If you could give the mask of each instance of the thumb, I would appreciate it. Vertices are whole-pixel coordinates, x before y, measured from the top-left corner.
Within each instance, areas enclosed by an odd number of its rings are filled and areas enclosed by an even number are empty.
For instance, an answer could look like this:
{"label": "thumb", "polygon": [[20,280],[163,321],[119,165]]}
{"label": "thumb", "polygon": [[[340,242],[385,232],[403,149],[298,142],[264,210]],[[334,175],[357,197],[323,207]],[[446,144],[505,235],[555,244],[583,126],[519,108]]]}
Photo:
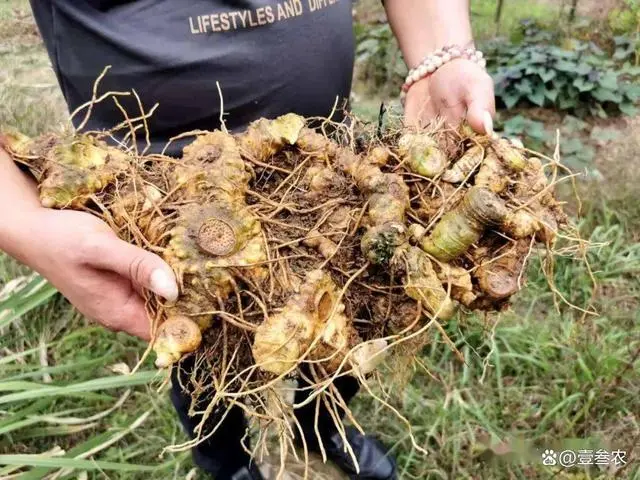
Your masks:
{"label": "thumb", "polygon": [[130,279],[133,283],[153,292],[169,301],[175,301],[178,297],[179,291],[175,275],[171,268],[157,255],[142,249],[110,235],[100,235],[100,238],[96,241],[91,253],[90,264],[96,268],[113,271],[123,277]]}
{"label": "thumb", "polygon": [[467,112],[467,121],[474,131],[482,134],[493,135],[493,123],[492,119],[495,114],[495,100],[491,82],[487,85],[481,84],[476,84],[470,87],[466,94]]}

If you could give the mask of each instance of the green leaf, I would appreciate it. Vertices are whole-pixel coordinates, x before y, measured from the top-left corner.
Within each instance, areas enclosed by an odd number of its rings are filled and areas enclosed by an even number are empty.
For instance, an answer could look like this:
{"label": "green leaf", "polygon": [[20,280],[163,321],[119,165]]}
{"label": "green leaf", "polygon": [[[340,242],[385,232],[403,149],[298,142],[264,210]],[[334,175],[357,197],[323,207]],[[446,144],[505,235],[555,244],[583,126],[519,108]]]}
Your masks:
{"label": "green leaf", "polygon": [[602,105],[598,103],[592,103],[589,108],[591,115],[604,119],[608,118],[608,116]]}
{"label": "green leaf", "polygon": [[[97,368],[104,365],[108,365],[115,362],[118,357],[115,353],[113,353],[86,361],[75,362],[47,367],[38,366],[31,369],[31,371],[23,371],[22,373],[12,376],[6,377],[6,381],[18,380],[26,378],[40,377],[45,373],[57,375],[63,373],[89,369],[93,371]],[[6,382],[3,380],[0,387]]]}
{"label": "green leaf", "polygon": [[590,137],[592,140],[600,142],[605,143],[618,139],[620,136],[620,132],[613,128],[605,128],[594,126],[591,132]]}
{"label": "green leaf", "polygon": [[528,75],[534,75],[539,73],[539,72],[544,70],[543,68],[535,65],[529,65],[525,70],[525,74]]}
{"label": "green leaf", "polygon": [[609,102],[620,103],[622,100],[622,95],[610,89],[600,88],[596,88],[598,89],[593,90],[591,94],[594,98],[600,102]]}
{"label": "green leaf", "polygon": [[555,70],[551,69],[542,69],[542,71],[538,73],[543,82],[547,82],[553,79],[557,76],[557,72]]}
{"label": "green leaf", "polygon": [[18,455],[0,455],[0,465],[8,465],[38,467],[65,468],[79,469],[92,471],[96,470],[140,472],[157,470],[157,466],[151,466],[99,461],[66,458],[62,457],[53,457],[41,455],[36,455],[20,454]]}
{"label": "green leaf", "polygon": [[608,71],[602,75],[598,82],[601,87],[605,89],[614,90],[618,89],[618,75],[614,72]]}
{"label": "green leaf", "polygon": [[592,70],[592,67],[588,64],[584,62],[580,62],[576,67],[574,71],[576,74],[581,75],[585,75],[589,74]]}
{"label": "green leaf", "polygon": [[601,56],[605,55],[605,53],[598,45],[593,42],[589,42],[589,46],[592,52],[596,55]]}
{"label": "green leaf", "polygon": [[552,81],[553,86],[557,89],[560,90],[563,86],[567,85],[569,81],[566,77],[567,76],[556,76]]}
{"label": "green leaf", "polygon": [[565,60],[559,60],[555,65],[555,69],[565,72],[572,73],[574,73],[576,68],[576,64]]}
{"label": "green leaf", "polygon": [[512,108],[520,101],[521,97],[521,95],[516,93],[510,92],[512,93],[506,92],[501,96],[501,97],[505,104],[505,105],[508,109]]}
{"label": "green leaf", "polygon": [[583,77],[579,77],[574,80],[575,81],[571,84],[578,89],[581,93],[593,90],[596,86],[596,84],[587,80]]}
{"label": "green leaf", "polygon": [[518,135],[523,133],[525,126],[526,119],[521,115],[517,115],[504,122],[504,130],[507,136]]}
{"label": "green leaf", "polygon": [[542,107],[545,102],[545,88],[543,84],[539,84],[527,97],[531,102],[538,106]]}
{"label": "green leaf", "polygon": [[530,59],[531,63],[545,63],[547,60],[547,55],[543,53],[535,51],[534,50],[531,54]]}
{"label": "green leaf", "polygon": [[7,299],[0,301],[0,330],[6,327],[30,311],[44,304],[53,296],[57,293],[57,290],[43,278],[39,276],[35,276],[30,282],[9,295]]}
{"label": "green leaf", "polygon": [[626,98],[632,102],[637,102],[640,98],[640,85],[634,84],[630,85],[626,85],[623,89],[623,93]]}
{"label": "green leaf", "polygon": [[628,116],[634,116],[637,114],[638,110],[633,104],[625,102],[619,104],[619,108],[622,113]]}
{"label": "green leaf", "polygon": [[629,40],[630,39],[626,36],[624,35],[620,35],[618,36],[614,36],[613,39],[616,46],[628,44]]}
{"label": "green leaf", "polygon": [[515,84],[515,90],[524,96],[525,96],[532,93],[533,91],[532,86],[530,81],[526,79],[523,79],[523,80]]}
{"label": "green leaf", "polygon": [[91,380],[84,382],[64,386],[38,385],[38,388],[33,388],[30,383],[28,389],[15,393],[0,396],[0,404],[4,404],[27,400],[33,400],[45,397],[65,396],[116,388],[121,388],[147,384],[159,377],[159,372],[155,371],[142,371],[135,374],[105,377]]}
{"label": "green leaf", "polygon": [[576,107],[577,106],[577,102],[576,98],[569,96],[560,95],[558,98],[558,103],[557,101],[558,107],[562,110],[569,110]]}
{"label": "green leaf", "polygon": [[555,103],[558,97],[559,91],[556,89],[550,88],[552,89],[545,88],[544,93],[545,97],[553,103]]}
{"label": "green leaf", "polygon": [[579,151],[584,147],[580,139],[573,137],[561,143],[561,152],[564,154],[573,154]]}
{"label": "green leaf", "polygon": [[573,133],[585,130],[589,125],[588,123],[576,117],[571,115],[567,115],[563,120],[562,125],[562,131],[564,132]]}

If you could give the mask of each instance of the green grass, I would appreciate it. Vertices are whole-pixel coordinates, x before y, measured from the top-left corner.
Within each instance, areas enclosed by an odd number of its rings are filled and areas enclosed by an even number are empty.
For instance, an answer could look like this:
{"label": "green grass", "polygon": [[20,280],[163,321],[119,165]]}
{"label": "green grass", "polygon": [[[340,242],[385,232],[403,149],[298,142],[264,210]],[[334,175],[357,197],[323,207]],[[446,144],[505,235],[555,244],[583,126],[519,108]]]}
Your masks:
{"label": "green grass", "polygon": [[518,30],[521,21],[527,19],[535,20],[547,24],[552,24],[556,22],[560,9],[560,2],[556,5],[552,5],[548,2],[539,2],[523,0],[505,0],[499,24],[495,23],[496,9],[496,0],[471,0],[471,18],[475,41],[481,41],[493,38],[498,34],[509,36]]}
{"label": "green grass", "polygon": [[[430,458],[425,459],[413,449],[404,429],[394,416],[371,400],[362,399],[359,407],[360,418],[373,419],[366,424],[373,431],[383,432],[385,440],[396,445],[405,478],[549,478],[551,470],[540,463],[540,452],[548,447],[559,451],[570,448],[631,450],[640,438],[638,399],[640,392],[640,341],[638,300],[640,296],[640,244],[630,244],[624,228],[612,213],[598,212],[608,217],[592,234],[591,242],[606,244],[588,255],[600,287],[596,296],[588,298],[585,292],[591,292],[586,266],[569,259],[559,261],[555,279],[558,290],[581,306],[585,300],[592,300],[600,315],[582,319],[578,313],[562,305],[556,310],[546,281],[533,264],[528,289],[520,295],[512,310],[502,316],[494,331],[490,331],[483,319],[476,318],[447,326],[448,333],[465,356],[465,364],[461,364],[437,335],[422,356],[424,367],[416,368],[416,376],[395,404],[413,424],[417,442],[430,452]],[[636,463],[620,473],[620,478],[640,478],[636,452]],[[592,470],[583,472],[586,478],[610,478]]]}
{"label": "green grass", "polygon": [[[448,479],[611,478],[615,473],[592,470],[558,471],[542,466],[539,449],[592,448],[631,450],[634,463],[616,474],[618,478],[640,479],[640,307],[640,216],[637,199],[637,130],[629,132],[627,148],[620,147],[608,157],[607,173],[620,165],[624,173],[607,176],[609,184],[585,185],[585,214],[580,230],[595,244],[588,257],[599,288],[593,291],[585,264],[566,258],[559,259],[554,280],[558,292],[577,305],[593,304],[599,315],[585,317],[560,302],[557,306],[546,282],[533,265],[527,289],[519,295],[512,309],[502,315],[494,330],[484,318],[459,319],[447,325],[447,332],[466,359],[462,364],[437,334],[421,355],[421,364],[412,366],[414,376],[405,389],[396,389],[388,401],[410,420],[417,443],[431,453],[426,458],[412,448],[406,427],[394,414],[363,394],[355,402],[356,415],[366,427],[395,449],[403,479]],[[29,270],[0,253],[0,441],[0,479],[27,470],[21,479],[38,479],[59,471],[62,478],[107,478],[114,479],[183,478],[194,468],[187,453],[160,455],[164,447],[186,440],[161,381],[148,359],[134,377],[122,373],[124,366],[136,366],[146,345],[125,335],[108,332],[78,315],[65,300],[34,278]],[[14,8],[25,8],[24,0],[0,2],[0,124],[9,124],[35,135],[64,121],[64,108],[41,46],[10,26]],[[504,32],[521,17],[538,12],[548,16],[549,8],[522,1],[505,0]],[[476,27],[491,35],[493,1],[472,1]],[[380,102],[364,97],[355,106],[371,118],[377,117]]]}
{"label": "green grass", "polygon": [[[125,478],[149,478],[150,472],[137,467],[146,465],[154,468],[155,478],[183,478],[192,467],[188,454],[168,454],[162,459],[158,458],[163,446],[181,442],[185,440],[165,391],[159,393],[155,390],[164,382],[149,360],[133,375],[113,372],[122,363],[130,368],[137,364],[144,349],[143,343],[126,336],[109,332],[90,324],[75,312],[65,300],[58,295],[50,296],[46,286],[35,290],[33,282],[25,281],[13,291],[0,297],[0,320],[3,325],[3,338],[0,364],[0,479],[17,466],[38,466],[28,478],[43,478],[45,472],[53,472],[73,465],[72,461],[83,460],[86,452],[93,451],[98,462],[93,469],[100,468]],[[7,286],[7,280],[19,278],[25,269],[6,257],[0,256],[0,286]],[[55,447],[61,448],[67,454],[47,460],[42,456],[26,457],[17,455],[45,453]],[[17,305],[32,307],[17,319],[5,314]],[[87,465],[79,461],[76,468],[87,471]],[[42,461],[54,462],[43,466]]]}

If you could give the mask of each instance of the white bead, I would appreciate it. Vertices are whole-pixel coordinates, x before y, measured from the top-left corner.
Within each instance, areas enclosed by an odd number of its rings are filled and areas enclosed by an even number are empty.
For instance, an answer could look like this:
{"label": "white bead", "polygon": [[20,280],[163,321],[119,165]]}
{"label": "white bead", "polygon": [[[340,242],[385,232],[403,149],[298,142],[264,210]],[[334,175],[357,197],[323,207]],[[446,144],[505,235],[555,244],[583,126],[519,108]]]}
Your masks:
{"label": "white bead", "polygon": [[486,63],[487,63],[485,59],[481,59],[478,63],[482,68],[485,68],[486,67]]}
{"label": "white bead", "polygon": [[428,73],[428,71],[427,66],[423,64],[418,69],[418,73],[421,78],[425,77]]}
{"label": "white bead", "polygon": [[476,51],[475,54],[478,59],[482,59],[483,57],[483,53],[480,51]]}
{"label": "white bead", "polygon": [[412,79],[414,83],[420,80],[420,77],[417,71],[412,74],[411,79]]}
{"label": "white bead", "polygon": [[442,58],[438,57],[435,57],[433,60],[433,64],[438,68],[443,65],[443,61]]}
{"label": "white bead", "polygon": [[450,54],[452,58],[456,58],[460,56],[461,52],[458,49],[454,48],[450,50],[449,53]]}
{"label": "white bead", "polygon": [[431,63],[427,65],[427,69],[428,73],[432,73],[438,68],[432,63]]}
{"label": "white bead", "polygon": [[447,63],[447,62],[451,61],[452,57],[449,53],[445,53],[442,57],[443,63]]}

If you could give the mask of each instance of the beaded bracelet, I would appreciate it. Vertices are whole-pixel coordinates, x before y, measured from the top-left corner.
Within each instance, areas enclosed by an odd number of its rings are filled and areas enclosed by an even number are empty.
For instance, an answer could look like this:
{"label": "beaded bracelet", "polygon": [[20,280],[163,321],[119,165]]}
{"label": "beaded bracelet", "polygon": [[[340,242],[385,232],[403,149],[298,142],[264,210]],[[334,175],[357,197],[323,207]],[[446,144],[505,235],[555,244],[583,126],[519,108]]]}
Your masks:
{"label": "beaded bracelet", "polygon": [[445,64],[457,58],[464,58],[477,64],[484,68],[486,67],[486,61],[482,52],[472,47],[463,49],[455,45],[448,45],[427,56],[418,66],[410,70],[402,87],[401,94],[401,99],[403,100],[411,86],[415,83],[433,73]]}

